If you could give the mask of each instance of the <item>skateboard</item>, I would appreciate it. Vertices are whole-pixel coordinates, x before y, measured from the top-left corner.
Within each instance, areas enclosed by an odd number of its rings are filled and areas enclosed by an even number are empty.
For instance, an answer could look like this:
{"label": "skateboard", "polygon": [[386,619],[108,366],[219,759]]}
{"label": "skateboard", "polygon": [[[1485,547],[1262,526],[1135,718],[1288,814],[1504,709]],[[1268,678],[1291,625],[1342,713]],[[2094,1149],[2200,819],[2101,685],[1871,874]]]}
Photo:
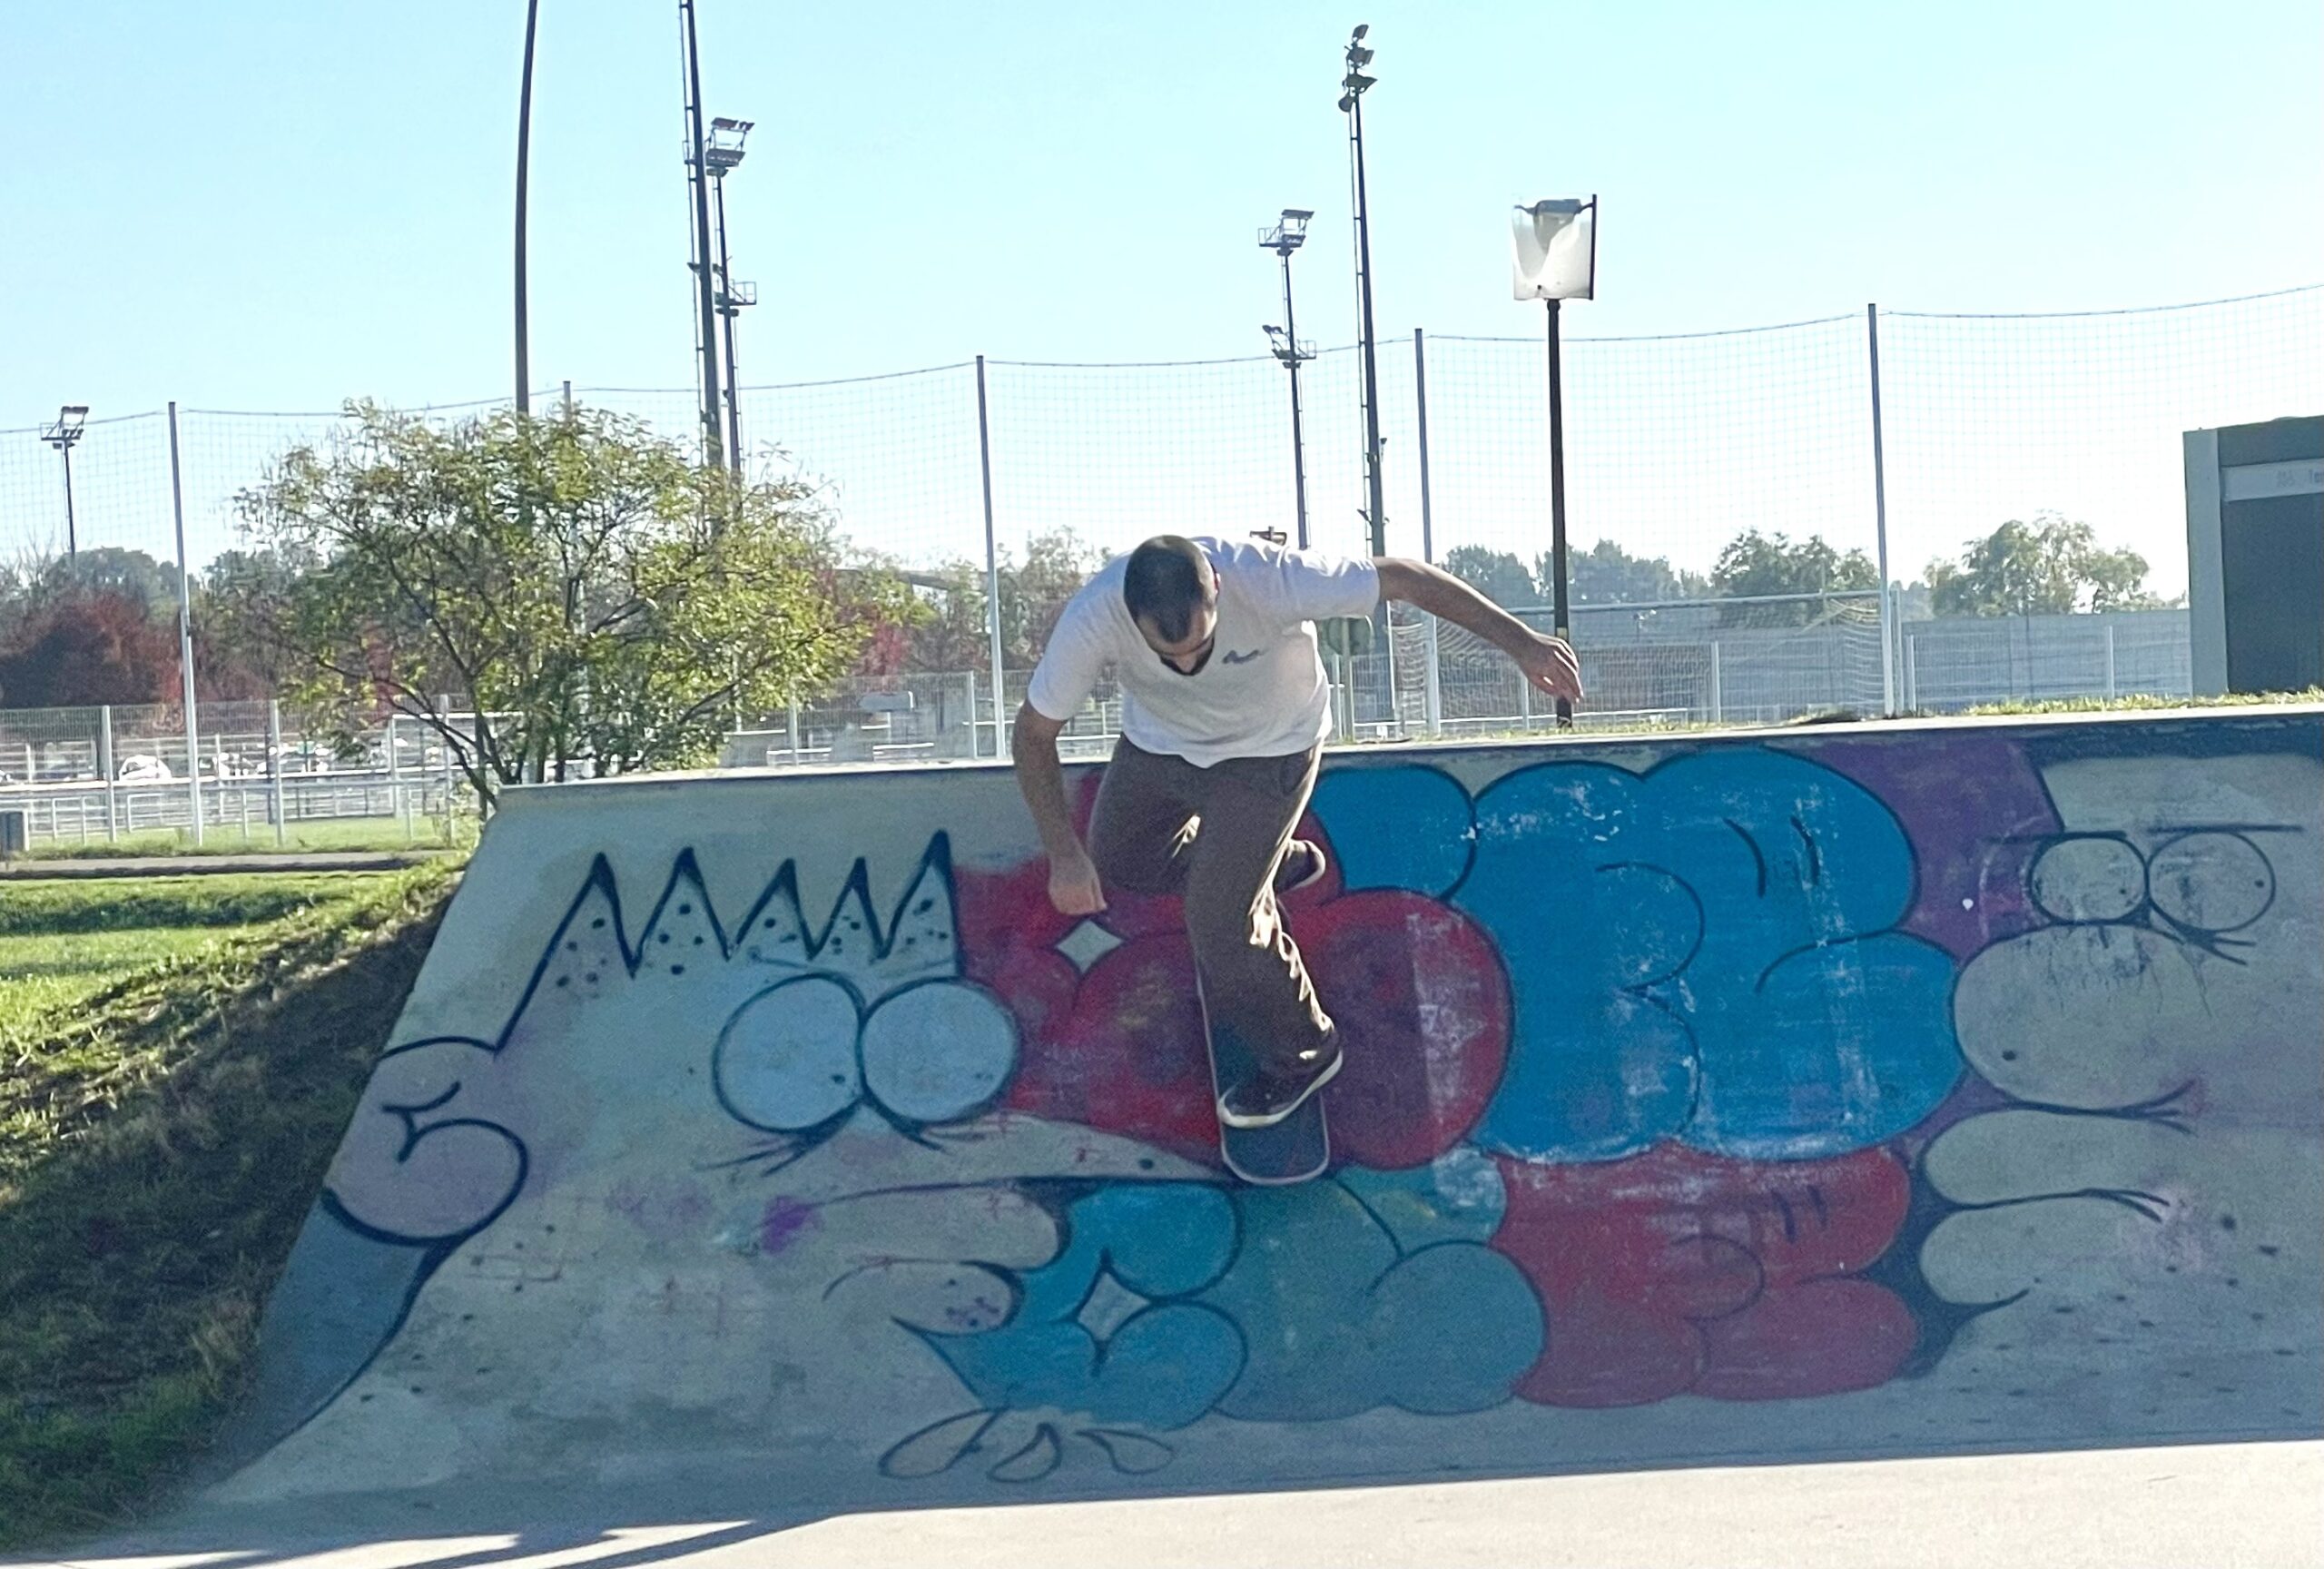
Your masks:
{"label": "skateboard", "polygon": [[[1330,1161],[1330,1144],[1322,1094],[1313,1096],[1285,1120],[1265,1128],[1240,1129],[1220,1125],[1220,1149],[1226,1167],[1240,1179],[1256,1185],[1286,1185],[1305,1181],[1322,1174]],[[1202,1011],[1215,1097],[1255,1070],[1256,1057],[1233,1027],[1214,1025],[1198,976],[1196,996]]]}

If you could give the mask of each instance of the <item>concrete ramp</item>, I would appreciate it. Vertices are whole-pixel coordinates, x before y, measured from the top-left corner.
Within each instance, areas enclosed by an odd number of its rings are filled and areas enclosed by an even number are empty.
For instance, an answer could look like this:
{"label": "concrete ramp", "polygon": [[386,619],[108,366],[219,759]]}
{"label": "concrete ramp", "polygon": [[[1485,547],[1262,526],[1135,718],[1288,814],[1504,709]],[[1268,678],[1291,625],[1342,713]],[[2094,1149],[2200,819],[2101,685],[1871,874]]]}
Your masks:
{"label": "concrete ramp", "polygon": [[1788,1459],[2310,1436],[2324,1419],[2324,714],[2301,710],[2072,723],[1877,727],[1659,743],[1364,752],[1334,760],[1315,806],[1334,873],[1296,899],[1291,921],[1352,1051],[1330,1100],[1339,1165],[1295,1189],[1239,1187],[1218,1168],[1187,942],[1171,903],[1122,897],[1098,921],[1058,917],[1011,778],[1000,768],[636,781],[517,792],[487,832],[269,1310],[245,1465],[213,1497],[242,1504],[446,1486],[675,1487],[803,1511]]}

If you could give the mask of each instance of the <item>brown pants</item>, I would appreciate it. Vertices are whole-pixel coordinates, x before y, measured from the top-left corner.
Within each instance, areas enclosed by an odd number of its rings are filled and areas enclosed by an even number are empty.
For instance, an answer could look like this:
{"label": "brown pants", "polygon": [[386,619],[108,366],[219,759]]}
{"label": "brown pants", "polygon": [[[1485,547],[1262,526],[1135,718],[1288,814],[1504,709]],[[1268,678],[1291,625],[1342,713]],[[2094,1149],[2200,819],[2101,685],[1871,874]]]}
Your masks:
{"label": "brown pants", "polygon": [[1104,883],[1145,894],[1183,894],[1186,923],[1208,1004],[1219,1019],[1234,1022],[1262,1062],[1281,1063],[1319,1046],[1334,1029],[1277,907],[1273,885],[1277,865],[1314,790],[1321,747],[1295,755],[1227,760],[1205,769],[1178,757],[1147,752],[1122,739],[1105,771],[1092,817],[1089,850]]}

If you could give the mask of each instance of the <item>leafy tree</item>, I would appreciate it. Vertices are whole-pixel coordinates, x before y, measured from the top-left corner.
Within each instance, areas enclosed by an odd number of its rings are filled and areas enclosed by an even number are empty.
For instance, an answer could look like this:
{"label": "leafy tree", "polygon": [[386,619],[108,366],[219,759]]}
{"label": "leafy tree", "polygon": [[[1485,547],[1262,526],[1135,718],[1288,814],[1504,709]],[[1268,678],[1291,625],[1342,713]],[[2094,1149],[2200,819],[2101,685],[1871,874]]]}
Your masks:
{"label": "leafy tree", "polygon": [[2149,564],[2129,548],[2110,550],[2100,547],[2090,525],[2044,512],[2029,523],[2014,519],[2004,522],[1984,539],[1968,541],[1957,562],[1936,561],[1927,569],[1933,607],[1936,616],[1992,616],[2051,614],[2156,607],[2162,602],[2142,587]]}
{"label": "leafy tree", "polygon": [[[1699,573],[1673,567],[1666,558],[1643,558],[1630,555],[1612,540],[1600,539],[1589,550],[1569,552],[1569,593],[1572,605],[1611,605],[1705,598],[1714,592],[1710,580]],[[1534,570],[1546,602],[1552,577],[1551,557],[1546,552],[1537,558]]]}
{"label": "leafy tree", "polygon": [[[888,674],[905,668],[926,672],[987,671],[990,662],[987,576],[983,565],[962,559],[948,563],[919,586],[924,610],[917,621],[902,628],[901,643],[884,634],[871,649],[872,659],[889,662],[881,669],[867,661],[867,674]],[[1004,549],[998,563],[1004,665],[1010,670],[1029,670],[1037,661],[1067,603],[1101,564],[1104,557],[1070,529],[1060,528],[1032,536],[1021,563]]]}
{"label": "leafy tree", "polygon": [[1549,594],[1518,556],[1477,546],[1461,546],[1446,551],[1439,563],[1443,569],[1466,581],[1490,599],[1504,607],[1539,606],[1548,603]]}
{"label": "leafy tree", "polygon": [[196,579],[192,601],[198,696],[209,700],[238,700],[271,697],[293,686],[296,666],[281,646],[236,632],[249,625],[248,617],[264,614],[267,607],[288,594],[301,574],[320,565],[312,556],[298,556],[275,548],[223,551],[213,558]]}
{"label": "leafy tree", "polygon": [[158,615],[174,618],[178,603],[178,571],[174,563],[160,561],[144,551],[110,547],[82,548],[75,556],[52,558],[40,572],[34,587],[46,597],[82,594],[112,594],[147,604]]}
{"label": "leafy tree", "polygon": [[33,609],[14,626],[0,650],[0,701],[14,708],[174,702],[179,698],[179,640],[174,614],[162,620],[143,597],[113,589],[54,596]]}
{"label": "leafy tree", "polygon": [[831,518],[797,483],[739,481],[717,466],[701,466],[633,419],[580,409],[543,420],[508,411],[443,427],[364,403],[349,407],[355,428],[325,447],[293,449],[240,503],[255,544],[290,571],[250,574],[222,603],[222,635],[251,642],[283,660],[293,701],[343,735],[399,712],[434,726],[485,800],[510,783],[562,777],[585,759],[601,775],[692,765],[712,756],[733,715],[776,709],[847,670],[875,626],[910,615],[901,587],[883,573],[845,570]]}
{"label": "leafy tree", "polygon": [[[1709,580],[1717,596],[1738,598],[1823,595],[1844,590],[1878,590],[1881,581],[1875,563],[1859,548],[1842,554],[1818,535],[1796,542],[1783,532],[1764,533],[1754,528],[1736,537],[1720,551]],[[1762,627],[1797,627],[1840,619],[1877,619],[1877,601],[1864,598],[1830,604],[1805,597],[1785,603],[1738,605],[1722,609],[1721,624]]]}

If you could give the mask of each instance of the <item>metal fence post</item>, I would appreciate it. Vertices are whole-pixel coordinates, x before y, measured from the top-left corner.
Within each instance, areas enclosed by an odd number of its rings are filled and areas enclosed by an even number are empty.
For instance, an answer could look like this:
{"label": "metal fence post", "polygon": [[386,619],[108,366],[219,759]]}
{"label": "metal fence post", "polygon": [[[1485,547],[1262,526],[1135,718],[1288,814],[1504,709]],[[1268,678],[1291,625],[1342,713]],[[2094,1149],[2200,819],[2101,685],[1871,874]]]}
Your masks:
{"label": "metal fence post", "polygon": [[167,405],[171,471],[171,485],[179,581],[180,646],[184,731],[189,784],[192,844],[198,847],[203,843],[203,805],[191,620],[190,578],[185,552],[177,403],[172,399]]}
{"label": "metal fence post", "polygon": [[[1413,329],[1416,430],[1423,563],[1433,564],[1433,519],[1430,475],[1430,454],[1426,402],[1423,330]],[[1439,623],[1434,616],[1424,616],[1424,713],[1427,734],[1433,739],[1442,735],[1442,701]]]}
{"label": "metal fence post", "polygon": [[2117,669],[2115,628],[2110,619],[2103,627],[2104,696],[2111,701],[2117,697]]}
{"label": "metal fence post", "polygon": [[117,842],[120,835],[116,775],[117,770],[113,755],[112,705],[103,705],[99,711],[98,766],[103,784],[107,842]]}
{"label": "metal fence post", "polygon": [[1906,706],[1917,712],[1920,706],[1917,693],[1916,663],[1916,637],[1907,634],[1904,638],[1904,684]]}
{"label": "metal fence post", "polygon": [[1709,721],[1715,725],[1724,723],[1723,680],[1721,649],[1719,643],[1714,640],[1709,646]]}
{"label": "metal fence post", "polygon": [[415,834],[409,806],[409,797],[403,781],[400,761],[399,725],[399,715],[391,712],[388,719],[385,737],[389,774],[390,816],[404,817],[408,844]]}
{"label": "metal fence post", "polygon": [[[446,842],[449,844],[456,842],[456,796],[455,754],[450,735],[453,710],[451,696],[444,693],[439,698],[438,712],[446,723],[443,740]],[[479,798],[479,814],[481,818],[483,801]]]}
{"label": "metal fence post", "polygon": [[964,672],[966,700],[966,721],[969,743],[969,756],[972,761],[979,756],[977,717],[978,685],[975,672],[971,669]]}
{"label": "metal fence post", "polygon": [[[787,734],[790,765],[795,766],[801,763],[801,732],[799,706],[795,696],[789,700],[787,709]],[[973,725],[973,711],[970,721]]]}
{"label": "metal fence post", "polygon": [[270,809],[275,829],[275,836],[278,848],[287,844],[287,823],[282,736],[279,699],[269,698],[268,706],[268,770],[270,784]]}
{"label": "metal fence post", "polygon": [[1876,303],[1867,303],[1866,315],[1872,452],[1874,475],[1876,561],[1879,577],[1879,618],[1882,646],[1883,712],[1893,716],[1897,708],[1895,659],[1896,622],[1890,580],[1885,488],[1885,467]]}
{"label": "metal fence post", "polygon": [[987,558],[988,617],[993,702],[996,758],[1007,755],[1003,635],[993,497],[985,356],[980,354],[976,356],[977,410],[982,505]]}

